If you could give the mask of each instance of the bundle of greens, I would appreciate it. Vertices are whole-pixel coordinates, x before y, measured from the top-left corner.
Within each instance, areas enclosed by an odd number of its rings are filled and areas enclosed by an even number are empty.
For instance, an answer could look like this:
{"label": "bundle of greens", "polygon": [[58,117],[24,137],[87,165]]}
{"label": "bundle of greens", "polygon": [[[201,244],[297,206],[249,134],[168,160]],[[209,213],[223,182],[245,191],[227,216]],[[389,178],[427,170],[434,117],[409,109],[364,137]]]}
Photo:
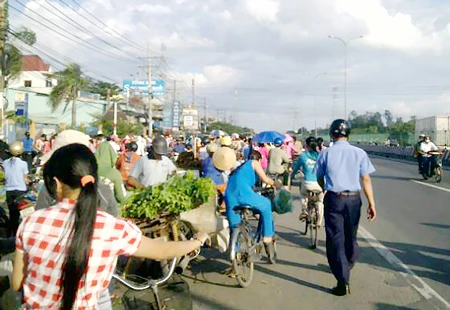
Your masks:
{"label": "bundle of greens", "polygon": [[211,196],[216,195],[216,189],[214,183],[209,178],[195,178],[194,172],[187,172],[184,176],[176,175],[170,178],[167,182],[148,188],[135,191],[122,205],[121,212],[121,216],[126,218],[141,219],[152,219],[161,214],[179,215],[183,212],[191,210],[207,202]]}

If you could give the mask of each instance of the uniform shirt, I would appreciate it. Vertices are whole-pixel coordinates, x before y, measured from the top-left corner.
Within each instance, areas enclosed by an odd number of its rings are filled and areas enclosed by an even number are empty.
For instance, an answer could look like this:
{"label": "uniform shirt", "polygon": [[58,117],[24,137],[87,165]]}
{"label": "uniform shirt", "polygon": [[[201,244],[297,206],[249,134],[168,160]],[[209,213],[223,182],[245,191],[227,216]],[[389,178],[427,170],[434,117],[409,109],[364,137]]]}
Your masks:
{"label": "uniform shirt", "polygon": [[129,176],[137,179],[144,187],[148,187],[156,185],[162,183],[166,182],[169,176],[177,170],[175,166],[170,159],[163,155],[161,160],[156,160],[150,159],[146,156],[138,159],[133,167],[130,172]]}
{"label": "uniform shirt", "polygon": [[[24,297],[27,308],[49,309],[60,309],[62,298],[60,289],[61,283],[61,272],[70,238],[70,232],[73,228],[73,216],[75,201],[63,200],[55,206],[45,209],[36,211],[28,217],[20,224],[17,234],[16,247],[18,251],[23,251],[27,261],[23,287],[24,291]],[[81,280],[73,309],[97,310],[99,295],[107,290],[119,255],[133,255],[137,250],[141,242],[142,234],[138,227],[131,223],[114,217],[102,211],[97,211],[91,247],[86,275]]]}
{"label": "uniform shirt", "polygon": [[24,175],[29,174],[27,163],[19,158],[14,157],[4,161],[3,165],[5,173],[5,189],[8,191],[27,191],[27,186],[24,179]]}
{"label": "uniform shirt", "polygon": [[347,191],[361,191],[361,185],[360,180],[362,176],[376,172],[366,152],[359,148],[352,146],[346,141],[336,141],[331,148],[329,148],[320,154],[317,163],[317,178],[320,179],[325,178],[325,190],[331,191],[337,193]]}
{"label": "uniform shirt", "polygon": [[269,154],[268,173],[273,174],[282,174],[286,171],[286,167],[283,165],[289,163],[289,160],[286,153],[283,149],[279,148],[275,148],[271,150]]}

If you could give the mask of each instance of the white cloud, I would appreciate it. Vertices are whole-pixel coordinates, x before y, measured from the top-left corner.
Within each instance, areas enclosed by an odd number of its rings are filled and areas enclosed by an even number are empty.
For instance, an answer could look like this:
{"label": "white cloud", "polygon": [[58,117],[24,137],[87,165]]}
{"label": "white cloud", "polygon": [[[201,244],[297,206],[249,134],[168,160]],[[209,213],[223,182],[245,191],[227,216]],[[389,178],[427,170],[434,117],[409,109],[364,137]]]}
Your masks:
{"label": "white cloud", "polygon": [[204,88],[213,87],[229,87],[231,88],[236,85],[241,77],[241,73],[237,69],[221,64],[217,64],[215,65],[205,66],[201,72],[191,72],[187,73],[177,72],[174,74],[181,79],[187,84],[190,85],[194,77],[195,83],[196,87]]}
{"label": "white cloud", "polygon": [[362,20],[366,25],[368,33],[364,36],[364,41],[372,45],[380,47],[384,47],[412,52],[415,50],[431,49],[439,52],[442,48],[442,42],[436,33],[426,34],[416,26],[411,15],[399,12],[392,14],[385,8],[380,0],[361,0],[357,1],[349,0],[337,0],[336,5],[337,11],[342,14],[344,13],[348,14],[354,18]]}
{"label": "white cloud", "polygon": [[[398,101],[391,105],[390,109],[393,115],[399,116],[404,118],[408,118],[413,115],[418,118],[427,117],[434,115],[450,115],[450,92],[444,92],[438,96],[426,99],[419,100],[403,101]],[[431,110],[430,107],[434,107]]]}
{"label": "white cloud", "polygon": [[231,15],[230,11],[226,10],[225,10],[221,12],[220,12],[219,16],[225,20],[229,20],[231,19]]}
{"label": "white cloud", "polygon": [[167,6],[163,5],[162,5],[143,4],[136,7],[136,10],[140,12],[154,13],[157,14],[171,14],[172,12],[171,8]]}
{"label": "white cloud", "polygon": [[165,44],[169,48],[177,49],[202,48],[209,48],[213,47],[215,43],[207,38],[203,37],[198,37],[187,35],[183,33],[173,32],[170,37],[166,38],[161,37],[155,38],[155,41],[160,41]]}
{"label": "white cloud", "polygon": [[247,9],[252,16],[254,16],[257,20],[267,22],[273,22],[277,21],[277,15],[279,11],[280,3],[275,0],[245,0],[245,4]]}

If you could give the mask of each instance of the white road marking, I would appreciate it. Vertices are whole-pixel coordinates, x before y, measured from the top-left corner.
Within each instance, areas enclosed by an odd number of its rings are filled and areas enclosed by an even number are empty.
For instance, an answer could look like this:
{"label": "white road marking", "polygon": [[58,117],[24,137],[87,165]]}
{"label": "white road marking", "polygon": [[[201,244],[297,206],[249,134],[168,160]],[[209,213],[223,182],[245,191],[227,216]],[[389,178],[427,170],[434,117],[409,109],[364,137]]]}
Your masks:
{"label": "white road marking", "polygon": [[436,189],[447,192],[450,192],[450,189],[444,188],[436,185],[430,184],[423,182],[415,180],[411,180],[412,182],[423,185],[424,186],[430,187]]}
{"label": "white road marking", "polygon": [[424,281],[418,276],[406,265],[398,258],[386,247],[382,244],[371,234],[365,229],[361,226],[359,226],[359,234],[384,258],[397,270],[413,288],[429,302],[433,305],[435,309],[450,309],[450,303],[447,301],[435,291]]}

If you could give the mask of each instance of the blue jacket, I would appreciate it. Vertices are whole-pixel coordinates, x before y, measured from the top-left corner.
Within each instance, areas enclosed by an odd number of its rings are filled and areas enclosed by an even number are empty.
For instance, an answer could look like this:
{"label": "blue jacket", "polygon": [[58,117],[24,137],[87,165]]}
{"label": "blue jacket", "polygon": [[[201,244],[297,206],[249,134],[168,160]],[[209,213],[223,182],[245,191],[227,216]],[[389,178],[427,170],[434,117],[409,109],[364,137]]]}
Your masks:
{"label": "blue jacket", "polygon": [[293,171],[293,175],[295,176],[300,168],[301,168],[304,175],[304,180],[310,182],[317,182],[316,167],[316,163],[318,159],[320,153],[311,151],[306,151],[301,154],[301,155],[298,160],[294,163]]}
{"label": "blue jacket", "polygon": [[202,166],[201,177],[207,178],[205,177],[207,177],[211,178],[213,182],[217,185],[223,185],[224,183],[223,177],[221,172],[215,168],[213,161],[213,160],[209,155],[203,162]]}

